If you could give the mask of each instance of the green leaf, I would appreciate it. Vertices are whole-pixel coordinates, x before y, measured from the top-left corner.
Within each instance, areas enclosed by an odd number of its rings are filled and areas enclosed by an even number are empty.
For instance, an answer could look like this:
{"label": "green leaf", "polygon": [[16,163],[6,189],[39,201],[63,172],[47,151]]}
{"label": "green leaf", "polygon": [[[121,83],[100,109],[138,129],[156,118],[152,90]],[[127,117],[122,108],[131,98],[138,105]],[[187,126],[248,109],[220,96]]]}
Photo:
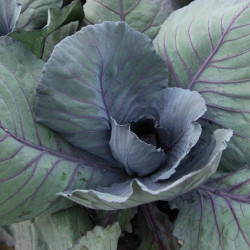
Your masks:
{"label": "green leaf", "polygon": [[137,178],[128,180],[127,182],[117,183],[109,187],[105,188],[100,187],[95,190],[79,189],[59,193],[58,194],[84,206],[96,209],[110,210],[123,209],[159,200],[170,200],[195,188],[205,182],[210,176],[216,172],[221,156],[222,152],[226,147],[226,142],[232,137],[232,131],[224,130],[216,130],[213,136],[205,140],[201,138],[197,145],[192,149],[188,157],[183,160],[177,169],[175,174],[165,181],[154,183],[151,177]]}
{"label": "green leaf", "polygon": [[174,226],[174,235],[184,241],[183,250],[196,249],[222,249],[233,250],[237,249],[246,250],[250,249],[250,241],[249,237],[250,233],[250,229],[249,225],[250,221],[250,211],[249,207],[250,201],[250,170],[247,166],[230,173],[217,172],[215,176],[209,181],[192,192],[174,200],[171,203],[173,208],[178,208],[180,211]]}
{"label": "green leaf", "polygon": [[108,226],[104,228],[100,226],[96,226],[93,230],[86,233],[83,237],[78,240],[74,247],[70,248],[70,250],[83,250],[96,249],[115,250],[117,249],[118,239],[120,235],[121,231],[118,222],[112,226]]}
{"label": "green leaf", "polygon": [[116,169],[100,160],[84,154],[79,150],[70,145],[54,132],[43,126],[35,122],[35,118],[33,110],[35,102],[35,95],[39,77],[40,77],[44,63],[36,57],[22,44],[7,37],[0,37],[0,108],[1,112],[0,121],[0,181],[1,185],[0,206],[0,225],[4,225],[29,219],[34,217],[40,214],[51,213],[63,208],[73,205],[55,194],[64,190],[79,188],[92,188],[96,185],[109,185],[120,180],[123,175],[119,174]]}
{"label": "green leaf", "polygon": [[62,5],[63,0],[18,0],[18,1],[22,6],[21,14],[18,20],[16,29],[17,27],[18,31],[20,29],[33,30],[43,28],[46,24],[48,17],[48,10],[51,8],[57,7],[61,7]]}
{"label": "green leaf", "polygon": [[56,44],[57,44],[62,40],[68,36],[70,36],[74,34],[77,30],[80,22],[76,21],[65,25],[57,29],[48,36],[45,41],[44,46],[42,59],[45,61],[47,61],[52,53],[53,50]]}
{"label": "green leaf", "polygon": [[176,238],[172,236],[173,229],[173,225],[169,220],[167,215],[161,212],[158,208],[155,203],[151,203],[146,205],[141,206],[142,213],[138,216],[136,225],[137,229],[135,233],[140,237],[141,243],[137,249],[138,250],[163,250],[167,249],[176,250],[180,249],[178,242]]}
{"label": "green leaf", "polygon": [[129,113],[136,107],[145,100],[152,102],[152,93],[159,91],[167,86],[168,71],[164,63],[156,53],[149,38],[131,28],[125,22],[105,22],[99,25],[89,25],[74,35],[65,39],[57,45],[52,55],[46,64],[40,82],[37,94],[36,112],[37,120],[58,132],[71,143],[93,154],[111,160],[115,161],[109,149],[110,131],[109,117],[113,118],[120,124],[127,123]]}
{"label": "green leaf", "polygon": [[250,58],[249,45],[250,41],[249,30],[250,1],[244,0],[235,1],[227,0],[198,0],[191,3],[190,5],[175,12],[165,21],[159,33],[154,42],[157,51],[167,63],[171,70],[172,85],[197,91],[205,98],[208,110],[203,119],[209,124],[213,124],[213,129],[222,128],[231,128],[234,132],[234,136],[230,142],[228,148],[223,156],[222,166],[226,170],[232,170],[247,163],[250,164],[250,128],[249,124],[250,118],[250,77],[249,64]]}
{"label": "green leaf", "polygon": [[1,0],[0,3],[0,36],[2,36],[6,35],[11,32],[14,28],[16,24],[16,20],[17,21],[20,14],[21,9],[21,5],[15,0]]}
{"label": "green leaf", "polygon": [[50,36],[55,31],[59,28],[71,22],[77,21],[81,21],[84,16],[81,0],[76,0],[71,4],[67,6],[62,9],[57,8],[53,8],[49,10],[49,15],[47,24],[43,29],[34,31],[29,31],[24,29],[13,32],[9,36],[16,40],[18,40],[24,43],[37,57],[42,58],[45,50],[47,49],[46,44],[47,40]]}
{"label": "green leaf", "polygon": [[178,1],[172,0],[129,0],[131,1],[125,0],[118,1],[116,0],[105,0],[99,1],[93,0],[88,0],[84,6],[84,10],[86,15],[86,19],[87,23],[92,24],[96,24],[101,23],[105,21],[124,21],[132,27],[137,30],[147,35],[152,39],[156,36],[159,31],[161,25],[165,20],[173,11],[179,7]]}
{"label": "green leaf", "polygon": [[132,224],[129,222],[133,219],[137,212],[137,208],[135,207],[136,208],[132,208],[121,210],[109,211],[101,210],[97,210],[97,214],[94,218],[93,220],[95,224],[103,226],[107,226],[116,221],[118,221],[121,229],[121,231],[125,231],[131,233],[132,233]]}
{"label": "green leaf", "polygon": [[71,248],[79,238],[93,228],[93,225],[86,213],[83,209],[78,206],[73,207],[50,215],[45,215],[39,216],[32,220],[14,224],[8,227],[12,233],[15,240],[15,249],[26,249],[49,250],[63,250]]}

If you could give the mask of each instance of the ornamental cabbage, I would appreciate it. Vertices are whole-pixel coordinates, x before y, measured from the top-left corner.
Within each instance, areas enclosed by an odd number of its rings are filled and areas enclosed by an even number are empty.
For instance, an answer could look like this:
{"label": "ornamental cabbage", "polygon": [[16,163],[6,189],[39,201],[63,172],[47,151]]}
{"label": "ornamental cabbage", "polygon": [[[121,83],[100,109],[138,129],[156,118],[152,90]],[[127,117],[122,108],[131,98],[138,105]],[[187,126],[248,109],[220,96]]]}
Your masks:
{"label": "ornamental cabbage", "polygon": [[71,37],[67,38],[57,45],[51,57],[44,68],[38,89],[36,104],[36,113],[37,121],[42,123],[61,134],[66,140],[75,146],[108,162],[123,177],[107,186],[100,184],[94,187],[60,192],[61,195],[90,208],[103,209],[117,209],[131,207],[156,200],[167,200],[189,191],[204,182],[209,176],[215,172],[222,152],[232,134],[231,130],[218,130],[210,136],[203,132],[200,124],[196,122],[206,111],[205,100],[196,92],[175,88],[167,88],[168,71],[160,56],[156,54],[151,41],[148,37],[136,31],[123,22],[105,22],[99,25],[89,26],[84,28]]}

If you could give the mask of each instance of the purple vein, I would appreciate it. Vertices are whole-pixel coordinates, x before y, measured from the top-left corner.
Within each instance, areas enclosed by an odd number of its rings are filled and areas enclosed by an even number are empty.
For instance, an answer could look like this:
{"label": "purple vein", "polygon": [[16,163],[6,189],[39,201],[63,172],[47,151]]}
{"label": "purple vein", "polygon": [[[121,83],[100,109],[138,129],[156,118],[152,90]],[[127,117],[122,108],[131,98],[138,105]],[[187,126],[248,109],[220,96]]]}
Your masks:
{"label": "purple vein", "polygon": [[1,158],[0,161],[1,162],[7,161],[12,159],[13,158],[21,151],[24,146],[25,145],[21,145],[17,150],[6,158]]}
{"label": "purple vein", "polygon": [[[85,164],[92,164],[93,159],[85,157],[83,160],[82,158],[80,159],[76,158],[69,155],[61,152],[57,152],[45,147],[40,146],[25,140],[16,136],[8,131],[8,136],[19,142],[21,142],[20,143],[32,148],[44,153],[47,153],[54,156],[65,160],[71,162]],[[120,173],[123,173],[118,168],[106,164],[104,165],[102,161],[102,164],[95,164],[95,167],[100,168],[106,169]],[[4,130],[4,128],[0,123],[0,128]]]}
{"label": "purple vein", "polygon": [[6,6],[5,4],[5,11],[6,15],[7,27],[8,32],[12,31],[11,30],[10,27],[9,23],[10,25],[8,17],[9,13],[9,8],[8,10],[9,6],[9,2],[8,1]]}
{"label": "purple vein", "polygon": [[89,32],[88,33],[88,34],[93,43],[100,58],[101,63],[100,74],[99,78],[101,89],[101,95],[103,102],[105,106],[105,109],[104,109],[106,112],[108,117],[110,117],[110,112],[108,108],[104,94],[103,78],[104,66],[104,62],[101,51],[100,50],[93,36],[94,35]]}
{"label": "purple vein", "polygon": [[244,34],[246,35],[242,35],[242,36],[230,39],[224,41],[224,43],[229,42],[236,41],[244,38],[250,36],[250,34]]}
{"label": "purple vein", "polygon": [[69,116],[75,118],[80,118],[87,119],[100,120],[98,119],[102,120],[100,119],[108,120],[107,118],[102,116],[86,115],[77,115],[69,112],[63,111],[59,109],[52,109],[49,107],[43,107],[44,110],[46,110],[57,113],[61,113]]}
{"label": "purple vein", "polygon": [[223,21],[225,13],[224,12],[220,19],[220,26],[221,34],[222,36],[224,32],[223,25]]}
{"label": "purple vein", "polygon": [[[124,78],[124,81],[120,83],[120,88],[122,86],[126,86],[127,85],[127,81],[130,80],[130,77],[133,73],[134,69],[135,68],[131,66],[130,70],[129,70]],[[120,89],[119,87],[118,90],[113,94],[113,98],[111,100],[109,105],[111,108],[111,109],[116,107],[116,105],[114,105],[114,103],[117,99],[117,97],[120,93]],[[143,59],[148,55],[144,55],[140,57],[137,58],[139,59],[135,62],[134,62],[137,66],[140,65],[141,62],[143,62]],[[127,60],[121,69],[124,69],[122,68],[126,66],[125,65],[128,61]],[[134,51],[132,51],[131,55],[132,55]],[[136,46],[135,46],[136,48],[138,47]],[[130,58],[131,57],[127,58],[130,59]]]}
{"label": "purple vein", "polygon": [[188,76],[188,78],[189,82],[192,78],[192,75],[190,69],[187,64],[186,64],[184,60],[179,52],[177,44],[177,35],[179,27],[178,25],[175,31],[175,50],[184,67],[187,72]]}
{"label": "purple vein", "polygon": [[213,212],[214,216],[215,223],[216,227],[219,237],[219,244],[222,250],[224,249],[224,248],[221,241],[221,234],[220,230],[217,216],[216,207],[213,199],[211,195],[209,194],[211,193],[207,193],[209,198],[210,199]]}
{"label": "purple vein", "polygon": [[246,179],[246,180],[241,182],[236,185],[232,186],[228,189],[227,188],[227,192],[231,192],[230,193],[236,190],[249,183],[250,181],[250,179]]}
{"label": "purple vein", "polygon": [[151,27],[152,27],[153,24],[161,9],[163,2],[162,0],[161,2],[158,9],[157,10],[155,14],[148,25],[143,29],[139,32],[143,33]]}
{"label": "purple vein", "polygon": [[239,83],[246,82],[250,81],[250,78],[246,78],[248,79],[235,80],[227,81],[214,81],[206,80],[200,79],[202,80],[197,80],[197,82],[201,83],[205,83],[218,84],[216,85],[223,84],[228,84]]}
{"label": "purple vein", "polygon": [[209,62],[212,63],[213,63],[225,61],[239,56],[244,54],[248,52],[250,52],[250,49],[248,49],[246,50],[241,52],[227,57],[219,59],[216,59],[212,61]]}
{"label": "purple vein", "polygon": [[138,5],[141,1],[142,0],[137,0],[137,1],[128,11],[124,13],[125,17],[133,11]]}
{"label": "purple vein", "polygon": [[[211,118],[201,117],[203,118],[199,118],[207,121],[210,121],[217,125],[218,126],[225,129],[230,129],[221,123]],[[244,139],[249,140],[250,140],[250,137],[245,136],[242,134],[236,131],[233,131],[234,135],[236,135]]]}
{"label": "purple vein", "polygon": [[125,21],[125,15],[124,11],[123,0],[120,0],[120,19],[121,21]]}
{"label": "purple vein", "polygon": [[193,42],[191,36],[191,32],[190,32],[192,24],[194,23],[195,19],[195,17],[191,22],[188,28],[188,36],[190,44],[194,53],[200,64],[201,66],[203,63],[203,61],[198,54],[198,53],[193,44]]}
{"label": "purple vein", "polygon": [[31,174],[28,178],[23,184],[21,187],[16,190],[16,192],[15,192],[2,202],[0,203],[0,207],[1,206],[9,200],[11,199],[23,189],[30,181],[34,175],[37,169],[38,165],[39,162],[41,158],[40,158],[36,160],[37,161],[32,163],[35,163],[35,167],[33,169]]}
{"label": "purple vein", "polygon": [[245,170],[246,169],[250,169],[246,166],[241,168],[240,168],[234,171],[228,173],[219,177],[213,178],[210,179],[210,181],[215,183],[226,179],[231,177],[235,174]]}
{"label": "purple vein", "polygon": [[243,96],[231,94],[224,93],[216,90],[208,89],[204,89],[206,90],[201,90],[197,91],[201,94],[204,93],[202,94],[207,93],[211,93],[227,97],[234,99],[244,99],[249,100],[250,98],[250,96]]}
{"label": "purple vein", "polygon": [[197,188],[196,192],[197,191],[199,195],[200,209],[200,214],[199,227],[197,239],[197,249],[199,249],[200,237],[201,237],[200,233],[201,233],[202,222],[204,213],[204,200],[202,195],[200,191]]}
{"label": "purple vein", "polygon": [[120,13],[113,9],[101,2],[96,0],[93,0],[98,3],[105,8],[116,14],[120,16]]}
{"label": "purple vein", "polygon": [[191,89],[193,88],[196,83],[198,78],[199,78],[202,73],[206,68],[211,61],[211,60],[217,52],[222,44],[225,37],[228,33],[230,30],[230,29],[234,23],[239,17],[249,6],[248,4],[247,6],[242,9],[233,19],[228,26],[226,30],[222,36],[221,37],[218,43],[213,51],[210,55],[205,61],[198,71],[197,72],[192,81],[189,83],[188,88]]}
{"label": "purple vein", "polygon": [[[134,87],[140,82],[144,82],[142,81],[145,80],[149,79],[149,76],[143,77],[148,71],[149,73],[151,69],[155,67],[155,65],[149,64],[138,78],[138,79],[130,84],[130,86],[128,86],[127,90],[120,102],[120,104],[118,108],[117,107],[117,112],[120,112],[121,109],[124,104],[126,100],[128,105],[128,98],[129,94]],[[152,85],[148,83],[147,84],[146,86],[149,86],[149,84],[152,88]],[[115,114],[114,117],[117,117],[117,114]],[[130,107],[130,105],[127,106]],[[126,110],[125,114],[127,112]],[[145,90],[145,87],[144,88]],[[131,104],[131,101],[130,102]]]}
{"label": "purple vein", "polygon": [[236,215],[231,203],[227,198],[223,197],[226,202],[227,202],[233,216],[236,223],[241,234],[248,246],[250,249],[250,244],[247,239],[245,234],[244,233],[242,229],[239,221]]}
{"label": "purple vein", "polygon": [[[182,87],[182,85],[177,74],[170,58],[166,48],[166,36],[167,32],[165,32],[164,35],[163,48],[164,46],[164,53],[167,59],[168,66],[169,66],[175,79],[177,87]],[[157,44],[159,50],[159,41],[157,38]]]}
{"label": "purple vein", "polygon": [[0,179],[0,183],[3,183],[10,180],[23,173],[31,166],[32,166],[32,164],[42,157],[45,153],[46,152],[42,152],[37,155],[37,156],[27,163],[25,167],[19,171],[15,173],[15,174],[4,179]]}
{"label": "purple vein", "polygon": [[[36,134],[37,139],[40,146],[41,145],[42,147],[42,144],[39,133],[37,126],[37,124],[35,120],[33,111],[26,95],[25,96],[25,92],[21,86],[21,85],[14,72],[9,69],[6,68],[14,77],[15,78],[20,90],[21,90],[22,93],[29,108],[29,111],[31,115],[33,121],[34,127]],[[25,140],[25,135],[24,138]],[[32,76],[33,78],[33,75]]]}
{"label": "purple vein", "polygon": [[198,189],[203,190],[203,191],[212,193],[212,194],[223,198],[224,199],[229,199],[234,201],[237,202],[248,204],[250,204],[250,198],[248,197],[241,196],[237,195],[231,194],[222,189],[215,188],[206,184],[199,186]]}
{"label": "purple vein", "polygon": [[209,14],[208,21],[208,33],[211,47],[212,50],[214,50],[214,47],[211,35],[210,26],[210,16]]}
{"label": "purple vein", "polygon": [[52,90],[68,97],[71,99],[75,100],[84,104],[87,104],[95,106],[105,111],[106,111],[104,107],[101,106],[94,102],[92,102],[86,101],[74,96],[70,95],[67,93],[56,89],[50,88]]}
{"label": "purple vein", "polygon": [[239,113],[250,113],[250,110],[237,110],[233,109],[220,106],[214,104],[206,103],[206,105],[213,108],[218,109],[225,111]]}
{"label": "purple vein", "polygon": [[23,126],[21,115],[21,113],[19,109],[19,106],[18,106],[15,98],[12,92],[9,88],[7,83],[2,79],[0,78],[3,83],[10,94],[15,104],[17,111],[20,123],[22,133],[22,137],[25,138],[25,136]]}
{"label": "purple vein", "polygon": [[224,70],[238,70],[248,68],[250,67],[250,65],[244,66],[232,66],[234,67],[226,66],[219,66],[211,64],[207,66],[210,67],[215,68],[221,70],[222,70],[226,69]]}
{"label": "purple vein", "polygon": [[[123,47],[122,48],[120,43],[119,43],[121,36],[124,34],[120,31],[118,36],[116,38],[115,48],[114,48],[112,56],[109,62],[106,66],[107,67],[111,65],[112,65],[116,55],[117,55],[117,49],[119,48],[120,51],[125,51],[124,47],[125,45],[124,41],[123,43]],[[104,89],[104,98],[106,95],[108,90],[111,89],[113,84],[117,79],[119,75],[122,63],[123,56],[122,58],[121,56],[119,61],[118,68],[118,69],[115,76],[112,80],[110,80],[106,87],[106,89]]]}
{"label": "purple vein", "polygon": [[240,25],[230,28],[230,31],[241,28],[248,26],[250,26],[250,23],[245,24],[241,25]]}
{"label": "purple vein", "polygon": [[[95,87],[91,85],[91,83],[86,82],[82,79],[81,78],[81,77],[77,75],[73,72],[66,66],[61,66],[67,71],[71,74],[72,78],[83,84],[83,85],[88,87],[92,89],[97,92],[99,92],[101,91],[95,88]],[[91,73],[93,73],[92,70]],[[87,69],[86,67],[85,69]],[[98,76],[99,78],[99,75]]]}
{"label": "purple vein", "polygon": [[[64,187],[63,192],[67,191],[68,190],[75,179],[76,174],[78,169],[83,166],[79,165],[81,164],[77,164],[75,167],[75,168],[71,177],[65,188]],[[44,210],[40,212],[36,215],[38,216],[44,213],[45,212],[49,211],[55,204],[55,203],[59,203],[60,201],[63,197],[55,197],[57,198],[50,202],[49,208],[48,206],[45,210]]]}
{"label": "purple vein", "polygon": [[11,117],[14,128],[15,133],[17,136],[17,133],[16,124],[12,113],[8,104],[4,98],[0,98],[1,99],[2,99],[6,106],[9,112],[10,116]]}
{"label": "purple vein", "polygon": [[17,207],[27,202],[31,197],[35,197],[36,195],[36,194],[43,185],[44,183],[56,167],[60,162],[65,161],[62,159],[57,160],[55,163],[54,162],[50,169],[45,176],[42,181],[32,194],[30,195],[24,200],[21,203],[17,204],[16,208],[14,205],[13,209],[9,210],[7,214],[1,215],[3,217],[9,214],[14,210],[18,208]]}

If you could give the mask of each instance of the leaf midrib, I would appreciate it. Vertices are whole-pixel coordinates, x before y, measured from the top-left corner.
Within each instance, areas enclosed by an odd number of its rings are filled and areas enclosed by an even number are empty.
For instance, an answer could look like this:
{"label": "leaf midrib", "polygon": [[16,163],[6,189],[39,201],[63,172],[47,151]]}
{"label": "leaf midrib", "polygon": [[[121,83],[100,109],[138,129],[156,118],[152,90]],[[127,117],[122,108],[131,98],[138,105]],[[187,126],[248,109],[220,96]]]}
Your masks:
{"label": "leaf midrib", "polygon": [[207,67],[211,60],[217,52],[222,44],[224,39],[228,33],[229,33],[230,29],[234,23],[246,9],[248,9],[250,4],[248,4],[236,15],[228,26],[226,30],[222,36],[221,37],[217,45],[210,55],[205,61],[198,71],[197,72],[190,83],[188,84],[187,88],[192,90],[195,85],[197,82],[197,80],[199,77]]}

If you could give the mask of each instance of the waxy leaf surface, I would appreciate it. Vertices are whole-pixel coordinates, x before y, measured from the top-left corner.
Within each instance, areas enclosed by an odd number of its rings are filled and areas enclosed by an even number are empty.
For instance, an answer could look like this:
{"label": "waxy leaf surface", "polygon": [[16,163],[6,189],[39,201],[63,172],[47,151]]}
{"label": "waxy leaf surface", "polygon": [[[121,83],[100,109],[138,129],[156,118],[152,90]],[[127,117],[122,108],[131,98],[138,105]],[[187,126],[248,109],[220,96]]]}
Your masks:
{"label": "waxy leaf surface", "polygon": [[16,2],[16,0],[1,0],[0,3],[0,36],[2,36],[6,35],[11,32],[14,28],[16,24],[16,22],[20,14],[21,9],[21,5]]}
{"label": "waxy leaf surface", "polygon": [[15,249],[23,249],[56,250],[64,250],[73,247],[77,240],[94,227],[83,208],[76,206],[71,208],[60,211],[51,215],[43,215],[39,216],[34,219],[10,225],[11,226],[6,227],[11,234],[12,234],[15,241]]}
{"label": "waxy leaf surface", "polygon": [[209,124],[213,124],[213,129],[218,128],[228,128],[234,130],[234,136],[230,142],[228,148],[223,156],[222,164],[224,169],[231,170],[250,162],[250,90],[250,73],[249,69],[250,53],[249,47],[250,39],[249,31],[250,1],[244,0],[213,0],[209,1],[205,0],[197,0],[186,7],[176,11],[166,20],[154,42],[157,51],[167,63],[171,70],[172,85],[198,91],[205,99],[208,110],[203,118]]}
{"label": "waxy leaf surface", "polygon": [[96,226],[93,230],[88,232],[81,238],[77,241],[74,247],[70,248],[70,250],[83,250],[96,249],[115,250],[117,249],[118,241],[121,231],[121,230],[117,221],[114,225],[104,228],[100,226]]}
{"label": "waxy leaf surface", "polygon": [[180,209],[179,214],[174,226],[174,235],[185,242],[181,249],[185,250],[194,249],[207,249],[230,250],[240,249],[247,250],[250,248],[250,241],[249,237],[250,233],[250,229],[249,225],[250,221],[250,212],[249,208],[250,202],[250,171],[248,167],[245,167],[226,174],[219,172],[205,184],[200,186],[192,192],[174,200],[171,203],[172,207]]}
{"label": "waxy leaf surface", "polygon": [[84,6],[84,10],[86,15],[86,20],[88,24],[96,24],[101,23],[105,21],[124,21],[132,27],[137,30],[147,35],[152,39],[156,36],[159,31],[160,26],[173,11],[179,7],[178,1],[174,0],[129,0],[119,0],[121,1],[113,0],[88,0]]}
{"label": "waxy leaf surface", "polygon": [[202,140],[191,151],[189,157],[183,160],[173,176],[167,180],[155,183],[153,181],[151,177],[140,178],[131,179],[120,184],[115,184],[110,187],[86,190],[82,189],[77,189],[73,191],[67,191],[58,194],[87,207],[98,209],[108,210],[123,209],[159,200],[169,200],[174,198],[195,188],[206,181],[212,174],[216,172],[221,156],[222,152],[226,147],[226,142],[232,137],[232,131],[222,129],[214,132],[214,135],[204,141]]}
{"label": "waxy leaf surface", "polygon": [[89,187],[97,185],[108,185],[118,181],[119,173],[111,167],[99,160],[88,156],[85,152],[84,157],[80,150],[71,146],[55,133],[41,125],[36,123],[33,110],[35,102],[35,94],[38,82],[44,63],[33,55],[24,45],[7,37],[0,37],[0,52],[1,56],[0,61],[0,108],[1,112],[0,119],[0,183],[1,187],[0,192],[0,225],[5,225],[35,217],[40,214],[51,213],[63,208],[73,205],[60,198],[55,193],[70,189]]}
{"label": "waxy leaf surface", "polygon": [[37,95],[36,111],[37,121],[41,122],[59,133],[71,143],[91,153],[109,160],[114,160],[109,148],[110,132],[111,128],[109,121],[112,116],[118,124],[126,124],[129,117],[129,112],[140,105],[145,99],[150,103],[152,94],[166,87],[168,74],[166,66],[154,49],[151,40],[146,36],[136,31],[123,22],[105,22],[99,25],[89,25],[74,35],[65,39],[56,46],[54,51],[45,66],[40,82]]}
{"label": "waxy leaf surface", "polygon": [[18,0],[18,2],[22,5],[21,14],[18,20],[17,25],[17,30],[22,29],[31,30],[40,29],[44,27],[46,25],[48,17],[48,11],[50,8],[57,7],[61,7],[62,5],[63,0]]}
{"label": "waxy leaf surface", "polygon": [[[58,8],[53,8],[48,10],[49,14],[48,21],[47,25],[42,29],[36,30],[31,30],[31,31],[23,29],[22,30],[18,30],[10,34],[13,39],[18,40],[24,43],[38,58],[42,58],[45,52],[47,53],[47,57],[49,57],[46,45],[46,42],[50,35],[53,35],[53,32],[58,31],[59,28],[65,25],[75,21],[79,21],[83,19],[84,15],[82,7],[82,4],[80,0],[77,0],[62,9]],[[61,40],[66,37],[65,35]],[[65,33],[69,36],[70,34]],[[55,42],[54,46],[57,44]]]}

